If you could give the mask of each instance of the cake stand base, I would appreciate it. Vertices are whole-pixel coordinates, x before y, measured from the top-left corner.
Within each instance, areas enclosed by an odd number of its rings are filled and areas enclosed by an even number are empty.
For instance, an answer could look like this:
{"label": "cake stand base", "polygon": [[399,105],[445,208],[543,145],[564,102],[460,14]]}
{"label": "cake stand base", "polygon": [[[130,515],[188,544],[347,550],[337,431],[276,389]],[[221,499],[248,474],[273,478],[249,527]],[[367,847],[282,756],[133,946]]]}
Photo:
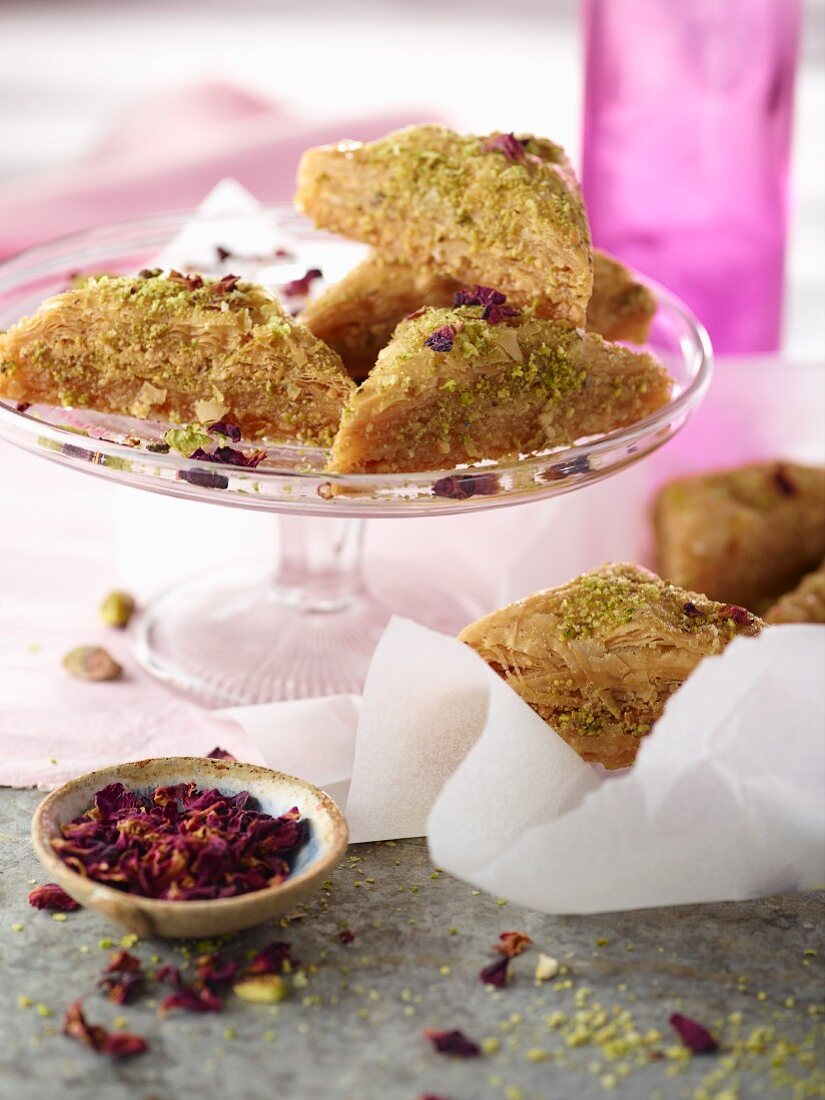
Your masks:
{"label": "cake stand base", "polygon": [[231,569],[178,584],[149,605],[138,624],[136,656],[150,673],[212,708],[362,691],[372,654],[391,615],[402,615],[444,633],[455,634],[482,612],[476,603],[445,583],[413,576],[409,566],[382,564],[366,585],[360,571],[363,521],[281,517],[281,565],[274,577],[263,578],[261,568]]}

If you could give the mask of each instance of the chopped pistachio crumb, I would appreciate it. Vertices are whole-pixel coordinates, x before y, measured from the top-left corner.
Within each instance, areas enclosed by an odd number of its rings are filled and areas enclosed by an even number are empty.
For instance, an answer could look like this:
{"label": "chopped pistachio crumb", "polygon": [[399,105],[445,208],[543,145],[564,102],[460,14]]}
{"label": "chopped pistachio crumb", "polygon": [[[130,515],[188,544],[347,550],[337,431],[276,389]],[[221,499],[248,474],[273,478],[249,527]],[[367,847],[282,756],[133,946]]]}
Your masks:
{"label": "chopped pistachio crumb", "polygon": [[495,1053],[500,1049],[501,1045],[500,1040],[494,1036],[488,1036],[481,1040],[481,1048],[484,1054],[490,1055]]}
{"label": "chopped pistachio crumb", "polygon": [[99,941],[99,948],[105,950],[111,949],[114,945],[113,941],[109,937],[103,938]]}
{"label": "chopped pistachio crumb", "polygon": [[19,1007],[24,1008],[31,1007],[34,1003],[32,999],[24,994],[18,995],[17,1002]]}
{"label": "chopped pistachio crumb", "polygon": [[21,922],[16,922],[11,925],[11,930],[17,933],[21,932],[25,926]]}
{"label": "chopped pistachio crumb", "polygon": [[39,1016],[46,1018],[53,1016],[53,1012],[44,1002],[38,1002],[36,1006],[36,1010]]}
{"label": "chopped pistachio crumb", "polygon": [[63,912],[52,912],[52,920],[59,922],[64,922],[68,920],[67,914]]}

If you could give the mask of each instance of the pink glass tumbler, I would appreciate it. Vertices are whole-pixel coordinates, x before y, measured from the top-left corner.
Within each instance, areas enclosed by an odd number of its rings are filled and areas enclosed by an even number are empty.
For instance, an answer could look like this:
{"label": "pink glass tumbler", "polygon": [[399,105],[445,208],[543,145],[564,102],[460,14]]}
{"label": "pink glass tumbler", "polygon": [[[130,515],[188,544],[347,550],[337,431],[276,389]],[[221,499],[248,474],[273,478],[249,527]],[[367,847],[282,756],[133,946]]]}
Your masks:
{"label": "pink glass tumbler", "polygon": [[736,353],[776,350],[780,341],[786,237],[790,134],[800,13],[800,0],[583,0],[586,48],[586,80],[583,153],[583,187],[595,243],[666,286],[685,300],[708,328],[716,351]]}

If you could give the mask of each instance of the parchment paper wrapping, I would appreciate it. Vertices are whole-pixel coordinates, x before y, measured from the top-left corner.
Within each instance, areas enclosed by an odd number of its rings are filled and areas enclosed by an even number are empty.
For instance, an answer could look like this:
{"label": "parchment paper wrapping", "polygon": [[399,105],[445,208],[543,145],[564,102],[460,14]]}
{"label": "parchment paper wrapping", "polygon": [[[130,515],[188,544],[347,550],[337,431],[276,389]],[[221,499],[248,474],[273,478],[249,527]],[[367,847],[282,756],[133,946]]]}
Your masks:
{"label": "parchment paper wrapping", "polygon": [[549,912],[589,912],[740,898],[825,884],[825,629],[809,626],[775,627],[756,639],[737,639],[722,656],[706,659],[671,700],[653,735],[644,740],[635,767],[612,776],[582,761],[475,653],[456,641],[403,619],[392,620],[375,654],[359,712],[356,699],[339,697],[221,712],[239,721],[266,761],[323,785],[344,805],[354,842],[427,834],[434,863],[498,896]]}

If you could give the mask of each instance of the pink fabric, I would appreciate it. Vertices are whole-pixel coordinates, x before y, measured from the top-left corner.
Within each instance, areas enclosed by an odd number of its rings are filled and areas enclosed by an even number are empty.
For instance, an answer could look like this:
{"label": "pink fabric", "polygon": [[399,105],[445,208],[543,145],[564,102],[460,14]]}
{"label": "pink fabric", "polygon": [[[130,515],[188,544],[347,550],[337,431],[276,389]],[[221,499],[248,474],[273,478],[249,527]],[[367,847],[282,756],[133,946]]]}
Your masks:
{"label": "pink fabric", "polygon": [[27,246],[84,228],[144,215],[194,207],[220,178],[232,175],[262,201],[289,200],[293,194],[296,165],[304,148],[347,138],[372,140],[391,130],[431,117],[427,111],[412,108],[409,112],[315,122],[295,118],[282,108],[222,84],[209,83],[152,95],[138,103],[122,117],[116,130],[86,159],[40,177],[13,182],[0,189],[0,257],[11,255]]}

